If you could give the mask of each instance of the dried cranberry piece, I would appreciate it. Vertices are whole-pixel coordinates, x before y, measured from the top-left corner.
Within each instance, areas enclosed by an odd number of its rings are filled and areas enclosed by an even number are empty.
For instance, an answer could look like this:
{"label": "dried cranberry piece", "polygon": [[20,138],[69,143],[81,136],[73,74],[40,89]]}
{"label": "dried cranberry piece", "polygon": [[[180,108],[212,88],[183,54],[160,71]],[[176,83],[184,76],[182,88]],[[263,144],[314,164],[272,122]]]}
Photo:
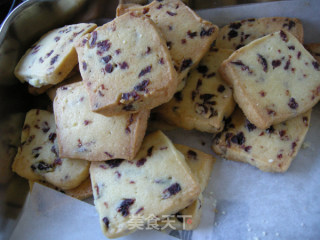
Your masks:
{"label": "dried cranberry piece", "polygon": [[145,7],[143,10],[143,14],[145,14],[149,12],[149,8]]}
{"label": "dried cranberry piece", "polygon": [[314,61],[313,60],[312,64],[315,69],[319,71],[320,71],[320,68],[318,67],[320,67],[318,62]]}
{"label": "dried cranberry piece", "polygon": [[138,160],[136,164],[137,167],[143,166],[144,164],[147,160],[146,158],[142,158]]}
{"label": "dried cranberry piece", "polygon": [[177,91],[174,95],[175,100],[179,102],[183,100],[182,92],[180,90],[178,93]]}
{"label": "dried cranberry piece", "polygon": [[50,172],[54,170],[54,168],[53,164],[49,164],[44,162],[45,161],[41,161],[39,162],[31,165],[31,166],[32,171],[37,171],[35,170],[42,172]]}
{"label": "dried cranberry piece", "polygon": [[196,152],[192,150],[188,150],[187,154],[188,158],[192,159],[197,160],[197,153]]}
{"label": "dried cranberry piece", "polygon": [[58,36],[53,39],[57,42],[60,40],[60,37]]}
{"label": "dried cranberry piece", "polygon": [[252,148],[252,146],[247,146],[243,149],[247,152],[251,152],[250,151]]}
{"label": "dried cranberry piece", "polygon": [[53,65],[57,60],[59,56],[59,54],[55,56],[50,60],[50,65]]}
{"label": "dried cranberry piece", "polygon": [[268,71],[268,66],[267,61],[262,55],[258,54],[258,61],[263,67],[263,71],[266,72]]}
{"label": "dried cranberry piece", "polygon": [[284,68],[286,70],[288,70],[291,63],[290,59],[288,59]]}
{"label": "dried cranberry piece", "polygon": [[41,128],[44,133],[47,133],[50,129],[49,125],[47,121],[46,121],[42,123],[42,127]]}
{"label": "dried cranberry piece", "polygon": [[189,59],[184,59],[181,66],[180,71],[181,73],[183,71],[192,65],[193,62],[191,58]]}
{"label": "dried cranberry piece", "polygon": [[202,94],[201,96],[200,94],[200,99],[201,99],[205,102],[206,102],[215,96],[214,94]]}
{"label": "dried cranberry piece", "polygon": [[166,199],[172,196],[172,195],[176,195],[177,193],[181,191],[181,187],[179,183],[175,183],[173,184],[169,187],[163,191],[163,195],[162,198],[165,199]]}
{"label": "dried cranberry piece", "polygon": [[245,138],[243,132],[239,132],[238,134],[231,137],[231,142],[235,143],[236,144],[241,145],[245,142]]}
{"label": "dried cranberry piece", "polygon": [[105,71],[108,73],[112,73],[113,71],[113,65],[109,63],[105,66]]}
{"label": "dried cranberry piece", "polygon": [[137,214],[144,210],[144,207],[142,207],[138,209],[135,213],[136,214]]}
{"label": "dried cranberry piece", "polygon": [[229,40],[238,36],[238,32],[232,29],[233,30],[230,30],[228,34],[228,38]]}
{"label": "dried cranberry piece", "polygon": [[110,55],[108,55],[102,58],[102,60],[106,63],[108,63],[112,58],[112,56]]}
{"label": "dried cranberry piece", "polygon": [[291,109],[297,109],[299,105],[295,100],[294,98],[290,98],[288,105]]}
{"label": "dried cranberry piece", "polygon": [[113,158],[113,155],[108,152],[104,152],[109,158]]}
{"label": "dried cranberry piece", "polygon": [[280,32],[280,36],[284,42],[288,42],[288,40],[287,36],[285,32],[281,30]]}
{"label": "dried cranberry piece", "polygon": [[82,67],[85,72],[87,69],[87,64],[84,60],[82,63]]}
{"label": "dried cranberry piece", "polygon": [[197,68],[197,70],[199,73],[206,74],[208,71],[208,67],[204,65],[199,65]]}
{"label": "dried cranberry piece", "polygon": [[295,46],[293,44],[292,46],[288,46],[288,49],[291,50],[295,50]]}
{"label": "dried cranberry piece", "polygon": [[55,134],[57,133],[50,133],[48,137],[49,141],[51,141],[53,143],[57,135]]}
{"label": "dried cranberry piece", "polygon": [[31,54],[34,54],[38,52],[40,48],[40,45],[37,45],[33,47]]}
{"label": "dried cranberry piece", "polygon": [[274,133],[275,130],[273,126],[270,126],[270,127],[266,129],[266,132],[270,134]]}
{"label": "dried cranberry piece", "polygon": [[62,161],[61,158],[58,158],[54,160],[54,165],[62,165]]}
{"label": "dried cranberry piece", "polygon": [[197,32],[191,32],[190,29],[187,33],[188,36],[192,39],[197,36]]}
{"label": "dried cranberry piece", "polygon": [[301,55],[301,51],[300,50],[297,54],[297,58],[300,59]]}
{"label": "dried cranberry piece", "polygon": [[120,205],[117,210],[117,212],[119,212],[125,217],[129,215],[130,214],[129,210],[130,206],[134,204],[135,200],[136,199],[124,199]]}
{"label": "dried cranberry piece", "polygon": [[273,60],[272,63],[273,69],[274,69],[279,66],[281,65],[281,60]]}
{"label": "dried cranberry piece", "polygon": [[242,71],[247,71],[251,74],[253,71],[248,67],[250,66],[245,65],[241,60],[237,60],[237,61],[230,62],[233,64],[237,66],[240,66]]}
{"label": "dried cranberry piece", "polygon": [[217,90],[219,90],[217,91],[221,93],[225,91],[225,86],[221,84],[220,84]]}
{"label": "dried cranberry piece", "polygon": [[109,219],[106,217],[105,216],[102,220],[104,223],[107,229],[108,227],[109,229],[109,223],[110,225]]}
{"label": "dried cranberry piece", "polygon": [[246,124],[245,122],[246,127],[248,130],[250,132],[256,129],[256,126],[249,121],[250,120],[246,120]]}
{"label": "dried cranberry piece", "polygon": [[150,72],[152,68],[152,65],[150,65],[148,66],[141,70],[141,71],[138,76],[139,78]]}
{"label": "dried cranberry piece", "polygon": [[283,137],[286,133],[286,131],[284,130],[280,130],[279,133],[280,137]]}
{"label": "dried cranberry piece", "polygon": [[51,148],[51,152],[55,154],[56,157],[59,157],[59,154],[58,153],[55,145],[54,144]]}
{"label": "dried cranberry piece", "polygon": [[109,165],[110,168],[113,168],[121,166],[119,165],[125,160],[121,159],[115,159],[106,161],[104,162],[108,165]]}
{"label": "dried cranberry piece", "polygon": [[200,36],[202,37],[207,36],[211,36],[214,31],[214,28],[212,27],[206,30],[205,28],[203,28],[201,29]]}
{"label": "dried cranberry piece", "polygon": [[97,33],[95,30],[93,33],[92,31],[92,35],[91,33],[92,37],[91,42],[90,41],[90,45],[91,49],[95,44],[97,39]]}
{"label": "dried cranberry piece", "polygon": [[46,57],[50,57],[54,51],[55,50],[52,50],[46,54]]}
{"label": "dried cranberry piece", "polygon": [[295,26],[295,22],[291,20],[290,19],[289,23],[285,23],[284,22],[283,27],[287,27],[289,31],[290,29],[291,31],[291,28]]}
{"label": "dried cranberry piece", "polygon": [[108,40],[103,40],[105,41],[98,42],[97,45],[98,50],[97,53],[100,54],[109,50],[111,46],[111,42]]}
{"label": "dried cranberry piece", "polygon": [[149,85],[150,81],[151,80],[146,79],[148,80],[144,80],[138,84],[139,85],[134,86],[134,90],[139,91],[145,91],[147,86]]}
{"label": "dried cranberry piece", "polygon": [[238,29],[243,25],[239,22],[234,22],[236,23],[231,23],[229,26],[229,28],[236,29]]}

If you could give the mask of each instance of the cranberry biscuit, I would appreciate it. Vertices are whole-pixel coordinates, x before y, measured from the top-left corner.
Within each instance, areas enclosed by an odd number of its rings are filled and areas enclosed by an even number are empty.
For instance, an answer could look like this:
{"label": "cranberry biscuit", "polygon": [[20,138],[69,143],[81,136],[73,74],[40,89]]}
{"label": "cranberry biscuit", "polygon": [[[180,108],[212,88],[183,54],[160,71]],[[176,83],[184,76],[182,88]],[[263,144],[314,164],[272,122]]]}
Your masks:
{"label": "cranberry biscuit", "polygon": [[216,135],[212,146],[213,150],[218,154],[227,159],[249,163],[263,171],[280,172],[285,172],[289,167],[293,159],[297,154],[309,128],[311,114],[311,110],[287,121],[271,126],[265,130],[261,130],[247,120],[242,111],[238,108],[232,116],[227,121],[226,127],[224,131]]}
{"label": "cranberry biscuit", "polygon": [[224,81],[218,72],[219,67],[223,60],[227,59],[233,51],[225,49],[216,49],[214,48],[203,58],[197,68],[191,71],[185,87],[182,91],[176,93],[171,101],[163,105],[156,109],[159,116],[168,122],[180,127],[187,129],[196,129],[200,131],[212,133],[222,131],[224,123],[223,119],[230,116],[234,109],[235,104],[233,98],[231,89]]}
{"label": "cranberry biscuit", "polygon": [[209,49],[213,41],[217,38],[218,32],[218,27],[215,25],[201,18],[192,10],[179,0],[164,0],[162,1],[154,1],[148,5],[136,8],[132,7],[117,13],[120,14],[127,11],[135,14],[146,16],[153,20],[162,33],[172,57],[178,76],[180,84],[177,91],[180,91],[184,86],[184,82],[180,82],[187,76],[188,71],[192,68],[196,66]]}
{"label": "cranberry biscuit", "polygon": [[51,31],[41,37],[39,41],[35,43],[33,47],[28,50],[20,60],[14,71],[16,77],[22,82],[27,82],[31,85],[38,88],[48,85],[54,85],[64,80],[72,70],[76,66],[78,62],[76,51],[74,47],[74,42],[81,38],[85,34],[96,28],[96,24],[90,24],[80,23],[82,24],[68,25]]}
{"label": "cranberry biscuit", "polygon": [[[185,159],[191,170],[197,179],[199,183],[201,188],[201,192],[203,192],[207,185],[215,162],[215,158],[211,155],[202,152],[196,149],[186,146],[178,144],[175,144],[175,147],[184,155]],[[171,225],[180,230],[192,230],[198,227],[200,223],[202,211],[202,207],[204,199],[202,193],[201,193],[196,200],[192,204],[173,215],[169,219]],[[166,218],[159,223],[163,226],[167,225]]]}
{"label": "cranberry biscuit", "polygon": [[42,110],[33,109],[27,113],[21,137],[21,145],[15,158],[12,166],[12,170],[22,177],[23,177],[32,181],[44,180],[51,184],[64,190],[74,188],[80,185],[89,175],[89,167],[90,163],[84,160],[63,158],[59,153],[57,144],[56,133],[56,127],[53,114],[49,112]]}
{"label": "cranberry biscuit", "polygon": [[144,136],[146,130],[147,122],[149,115],[149,110],[143,110],[138,113],[121,115],[112,117],[108,117],[91,111],[89,101],[89,97],[82,81],[60,87],[57,91],[54,101],[54,111],[57,127],[57,135],[60,155],[66,157],[84,159],[90,161],[100,161],[118,158],[133,159],[138,151]]}
{"label": "cranberry biscuit", "polygon": [[176,90],[178,83],[177,76],[172,63],[170,54],[162,37],[156,26],[150,19],[143,17],[135,17],[128,13],[98,28],[93,32],[83,37],[76,45],[76,49],[78,53],[80,70],[84,82],[90,98],[90,105],[92,110],[108,116],[137,112],[143,109],[151,109],[161,104],[170,100]]}
{"label": "cranberry biscuit", "polygon": [[177,150],[169,139],[162,132],[158,131],[149,135],[145,138],[140,150],[135,159],[130,161],[119,159],[103,162],[92,162],[90,169],[90,174],[92,182],[95,206],[99,214],[101,227],[104,234],[109,238],[121,237],[137,230],[136,220],[144,224],[138,226],[143,228],[145,223],[155,221],[165,215],[169,215],[178,211],[189,205],[196,199],[200,193],[200,187],[195,177],[192,173],[185,160],[183,155]]}
{"label": "cranberry biscuit", "polygon": [[272,125],[287,120],[311,109],[320,100],[320,68],[319,64],[294,36],[288,32],[280,31],[254,41],[233,53],[228,59],[223,62],[220,68],[220,72],[226,81],[232,84],[235,100],[251,123],[262,129],[266,129]]}
{"label": "cranberry biscuit", "polygon": [[303,28],[302,24],[299,20],[295,18],[277,17],[269,17],[265,18],[259,18],[257,19],[253,18],[234,22],[227,25],[223,27],[220,31],[216,41],[216,47],[221,48],[238,49],[246,45],[252,41],[264,36],[278,31],[283,30],[287,31],[294,35],[302,44],[303,40]]}

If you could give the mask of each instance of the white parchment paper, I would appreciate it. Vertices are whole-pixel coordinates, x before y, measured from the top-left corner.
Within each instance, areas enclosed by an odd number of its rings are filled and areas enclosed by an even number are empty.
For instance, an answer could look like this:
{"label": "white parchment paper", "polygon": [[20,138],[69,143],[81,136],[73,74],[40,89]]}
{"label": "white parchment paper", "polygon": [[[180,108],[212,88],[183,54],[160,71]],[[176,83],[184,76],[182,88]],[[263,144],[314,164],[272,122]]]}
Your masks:
{"label": "white parchment paper", "polygon": [[[284,174],[266,173],[246,164],[224,160],[218,158],[209,184],[204,194],[205,199],[201,224],[197,230],[188,232],[174,231],[169,234],[184,239],[207,239],[211,240],[222,239],[305,239],[315,240],[320,239],[320,151],[319,147],[320,133],[320,105],[318,104],[313,111],[310,130],[307,134],[305,148],[301,149],[288,171]],[[94,206],[68,197],[52,190],[36,184],[26,203],[22,216],[10,240],[31,239],[106,239],[101,232],[97,214]],[[314,0],[307,1],[287,1],[237,6],[225,8],[203,10],[198,12],[203,17],[220,26],[235,20],[257,17],[278,16],[296,17],[302,20],[305,32],[305,42],[320,42],[320,1]],[[212,154],[211,145],[212,135],[193,131],[174,130],[165,133],[175,142],[191,146]],[[168,235],[154,231],[139,231],[122,239],[174,239]],[[215,215],[215,201],[217,201],[217,210]]]}

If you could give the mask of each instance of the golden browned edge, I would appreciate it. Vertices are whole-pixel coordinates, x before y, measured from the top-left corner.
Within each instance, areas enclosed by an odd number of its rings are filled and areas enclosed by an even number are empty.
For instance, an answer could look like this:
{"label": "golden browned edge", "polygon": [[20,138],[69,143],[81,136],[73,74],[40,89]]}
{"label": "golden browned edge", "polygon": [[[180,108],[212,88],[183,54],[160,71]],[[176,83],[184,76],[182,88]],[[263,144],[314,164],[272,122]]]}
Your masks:
{"label": "golden browned edge", "polygon": [[39,88],[33,86],[29,84],[28,85],[28,90],[29,94],[36,96],[40,95],[44,93],[54,85],[52,85],[51,84],[43,86]]}
{"label": "golden browned edge", "polygon": [[[247,163],[256,167],[262,171],[267,172],[277,172],[282,173],[287,171],[290,166],[293,159],[295,158],[299,151],[303,142],[308,131],[309,127],[305,129],[305,130],[302,134],[301,138],[292,155],[290,159],[288,158],[283,161],[281,167],[278,167],[278,166],[271,163],[269,164],[263,161],[262,161],[258,158],[254,158],[253,162],[251,156],[247,154],[242,150],[238,148],[233,148],[230,152],[227,147],[228,146],[216,144],[213,141],[212,147],[213,151],[217,154],[226,159],[235,161]],[[309,114],[308,121],[308,125],[310,125],[310,119],[312,110],[307,110],[309,111],[308,116]],[[306,113],[302,113],[300,116]]]}
{"label": "golden browned edge", "polygon": [[117,7],[116,12],[116,17],[118,17],[130,11],[130,9],[141,7],[141,5],[140,4],[132,3],[123,3],[125,4],[120,3]]}
{"label": "golden browned edge", "polygon": [[32,192],[34,182],[36,182],[40,184],[53,189],[60,192],[64,193],[69,196],[80,200],[83,200],[87,198],[92,197],[93,193],[92,194],[92,189],[90,176],[84,180],[80,185],[72,189],[67,190],[63,190],[51,184],[44,181],[35,181],[29,180],[30,193],[31,192]]}
{"label": "golden browned edge", "polygon": [[130,145],[134,147],[131,148],[133,149],[129,154],[130,157],[127,159],[130,160],[134,159],[140,148],[144,138],[146,132],[148,119],[150,114],[150,110],[142,110],[141,112],[137,113],[135,124],[133,128],[131,128],[135,130],[130,134],[134,137],[131,137],[130,140]]}
{"label": "golden browned edge", "polygon": [[304,45],[304,46],[311,54],[320,64],[320,56],[315,55],[315,54],[317,50],[319,55],[320,51],[320,43],[312,43],[308,44]]}

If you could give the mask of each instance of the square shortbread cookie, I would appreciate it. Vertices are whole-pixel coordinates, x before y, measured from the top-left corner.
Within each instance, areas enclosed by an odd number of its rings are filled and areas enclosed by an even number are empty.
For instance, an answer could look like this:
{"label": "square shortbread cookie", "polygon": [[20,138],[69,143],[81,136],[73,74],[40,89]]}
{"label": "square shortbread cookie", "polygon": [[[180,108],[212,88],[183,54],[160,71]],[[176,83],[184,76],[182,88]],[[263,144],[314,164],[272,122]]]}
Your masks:
{"label": "square shortbread cookie", "polygon": [[138,7],[123,8],[122,10],[117,12],[117,16],[126,12],[130,12],[139,15],[143,15],[148,17],[154,21],[156,25],[161,31],[164,37],[173,60],[176,71],[177,71],[180,84],[177,90],[178,92],[183,88],[185,83],[183,80],[187,75],[188,71],[192,68],[196,66],[210,48],[210,46],[217,37],[219,28],[217,26],[201,18],[191,9],[182,2],[178,0],[164,0],[162,1],[152,1],[149,5]]}
{"label": "square shortbread cookie", "polygon": [[22,177],[23,177],[32,181],[44,180],[53,185],[62,189],[71,189],[76,187],[89,176],[89,169],[90,163],[84,160],[74,159],[62,158],[58,150],[56,135],[56,127],[53,114],[47,111],[34,109],[27,113],[21,136],[21,145],[15,158],[12,166],[12,170]]}
{"label": "square shortbread cookie", "polygon": [[265,130],[261,130],[247,120],[242,111],[238,108],[232,116],[228,119],[225,130],[215,136],[212,147],[215,152],[225,158],[231,160],[239,161],[248,163],[258,168],[263,171],[280,172],[285,172],[289,167],[293,159],[297,155],[306,134],[309,128],[311,114],[311,110],[287,121],[274,125]]}
{"label": "square shortbread cookie", "polygon": [[138,218],[144,223],[150,220],[156,221],[164,215],[170,215],[191,204],[200,194],[200,187],[195,177],[192,173],[185,160],[183,155],[178,151],[167,137],[162,132],[158,131],[149,135],[145,138],[140,150],[135,159],[130,161],[119,159],[103,162],[105,163],[92,162],[90,169],[90,173],[92,182],[95,205],[99,214],[101,227],[103,232],[107,237],[112,238],[123,236],[137,230],[133,222]]}
{"label": "square shortbread cookie", "polygon": [[108,116],[137,112],[143,109],[151,109],[170,100],[177,88],[178,84],[177,74],[174,69],[170,54],[162,37],[158,29],[150,19],[145,17],[136,17],[129,13],[116,18],[112,21],[98,28],[90,34],[86,35],[76,43],[76,48],[78,55],[81,74],[90,98],[90,105],[92,110]]}
{"label": "square shortbread cookie", "polygon": [[312,108],[320,100],[320,68],[319,64],[294,36],[288,32],[280,31],[256,40],[236,51],[226,60],[222,64],[219,70],[226,81],[232,84],[235,100],[243,111],[246,117],[259,128],[264,129],[281,122],[294,117]]}
{"label": "square shortbread cookie", "polygon": [[162,105],[155,110],[158,115],[167,122],[186,129],[196,129],[200,131],[212,133],[222,131],[224,124],[223,119],[229,117],[233,111],[235,106],[231,89],[224,81],[219,74],[218,70],[223,60],[227,59],[233,51],[228,49],[217,49],[215,48],[210,50],[208,54],[202,59],[197,68],[190,71],[185,88],[181,91],[176,93],[171,101]]}
{"label": "square shortbread cookie", "polygon": [[46,85],[53,85],[63,81],[77,64],[78,60],[76,51],[74,47],[74,42],[81,38],[85,34],[96,28],[96,24],[91,24],[79,23],[81,24],[69,25],[51,31],[40,38],[40,40],[35,43],[32,48],[28,49],[17,65],[14,72],[16,77],[22,82],[27,82],[31,85],[39,88]]}
{"label": "square shortbread cookie", "polygon": [[54,111],[57,127],[57,135],[60,155],[67,157],[84,159],[90,161],[100,161],[118,158],[133,159],[138,151],[144,136],[146,130],[149,114],[149,110],[144,110],[134,114],[128,114],[111,117],[107,117],[103,115],[91,111],[89,101],[89,97],[82,81],[60,87],[57,91],[54,101]]}

